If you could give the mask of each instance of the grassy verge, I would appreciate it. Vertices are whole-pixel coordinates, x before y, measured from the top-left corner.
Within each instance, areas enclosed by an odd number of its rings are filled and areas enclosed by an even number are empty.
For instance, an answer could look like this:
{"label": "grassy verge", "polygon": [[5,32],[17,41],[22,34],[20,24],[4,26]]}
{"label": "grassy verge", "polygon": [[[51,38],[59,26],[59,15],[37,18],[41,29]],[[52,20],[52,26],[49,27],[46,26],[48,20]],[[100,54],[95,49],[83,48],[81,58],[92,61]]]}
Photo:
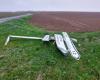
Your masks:
{"label": "grassy verge", "polygon": [[42,41],[34,40],[24,40],[16,39],[18,40],[13,40],[6,46],[4,46],[4,43],[6,39],[9,34],[17,35],[36,36],[42,36],[48,33],[53,34],[53,33],[40,29],[35,26],[32,26],[27,23],[27,18],[22,18],[24,19],[10,21],[6,23],[2,24],[0,24],[0,80],[99,80],[100,78],[100,37],[100,32],[78,33],[69,33],[70,36],[75,38],[79,40],[78,45],[76,44],[77,47],[80,52],[81,56],[81,59],[78,61],[75,60],[69,55],[66,57],[60,54],[56,47],[52,42],[48,43],[43,43]]}

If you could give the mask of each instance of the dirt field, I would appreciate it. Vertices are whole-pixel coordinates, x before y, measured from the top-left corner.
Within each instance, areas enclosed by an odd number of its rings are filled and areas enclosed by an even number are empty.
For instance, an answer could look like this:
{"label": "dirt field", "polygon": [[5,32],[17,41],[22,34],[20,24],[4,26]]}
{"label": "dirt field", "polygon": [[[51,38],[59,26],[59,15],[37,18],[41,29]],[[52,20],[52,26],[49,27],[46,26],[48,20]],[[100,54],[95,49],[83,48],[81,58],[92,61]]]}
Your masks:
{"label": "dirt field", "polygon": [[31,24],[41,26],[41,27],[46,29],[50,31],[60,31],[75,32],[84,32],[89,31],[87,32],[92,31],[100,31],[100,13],[95,13],[83,12],[85,13],[79,12],[38,12],[34,13],[34,14],[31,20],[30,21]]}

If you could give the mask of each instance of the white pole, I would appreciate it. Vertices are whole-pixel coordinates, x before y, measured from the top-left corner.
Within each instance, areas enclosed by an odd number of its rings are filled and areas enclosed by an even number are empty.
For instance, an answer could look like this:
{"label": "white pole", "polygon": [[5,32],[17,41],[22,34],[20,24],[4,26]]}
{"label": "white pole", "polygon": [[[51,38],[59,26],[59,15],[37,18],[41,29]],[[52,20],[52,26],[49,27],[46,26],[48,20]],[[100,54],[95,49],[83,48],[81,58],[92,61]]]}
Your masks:
{"label": "white pole", "polygon": [[4,45],[6,46],[8,43],[10,39],[10,37],[8,36],[6,41]]}
{"label": "white pole", "polygon": [[34,37],[22,36],[17,36],[11,35],[8,37],[14,38],[18,38],[29,39],[43,39],[39,37]]}
{"label": "white pole", "polygon": [[23,36],[19,36],[9,35],[7,38],[6,42],[5,43],[5,47],[7,45],[10,40],[10,38],[16,38],[27,39],[31,39],[42,40],[42,38],[38,37],[33,37]]}

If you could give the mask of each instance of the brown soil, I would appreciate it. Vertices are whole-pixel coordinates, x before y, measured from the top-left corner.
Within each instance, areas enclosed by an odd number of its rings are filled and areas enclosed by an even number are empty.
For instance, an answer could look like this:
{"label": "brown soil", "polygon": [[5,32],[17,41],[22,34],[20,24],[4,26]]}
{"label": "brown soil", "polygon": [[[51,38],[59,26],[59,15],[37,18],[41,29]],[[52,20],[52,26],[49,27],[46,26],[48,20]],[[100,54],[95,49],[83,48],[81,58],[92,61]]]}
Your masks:
{"label": "brown soil", "polygon": [[100,13],[96,13],[84,12],[35,12],[33,15],[31,20],[30,21],[31,24],[34,25],[41,26],[41,27],[50,31],[60,31],[75,32],[80,32],[95,31],[100,31]]}

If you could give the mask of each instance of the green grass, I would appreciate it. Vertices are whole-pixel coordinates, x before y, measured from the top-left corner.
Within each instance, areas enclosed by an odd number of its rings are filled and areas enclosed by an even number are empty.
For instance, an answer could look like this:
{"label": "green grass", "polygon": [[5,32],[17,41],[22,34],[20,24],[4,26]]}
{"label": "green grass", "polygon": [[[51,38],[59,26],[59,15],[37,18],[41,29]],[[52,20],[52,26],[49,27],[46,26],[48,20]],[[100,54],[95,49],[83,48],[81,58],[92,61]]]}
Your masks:
{"label": "green grass", "polygon": [[10,34],[17,35],[36,36],[42,36],[48,33],[51,34],[53,34],[53,32],[49,32],[45,30],[37,28],[36,26],[33,26],[27,23],[27,19],[29,18],[22,18],[24,19],[10,21],[3,24],[0,24],[0,80],[100,80],[100,32],[95,32],[77,33],[69,33],[70,36],[75,38],[78,39],[78,44],[76,44],[77,47],[81,55],[81,59],[78,61],[75,60],[69,55],[66,57],[63,56],[57,49],[55,45],[53,42],[47,43],[43,43],[42,41],[36,40],[25,40],[19,39],[10,41],[7,46],[4,46],[5,41],[8,35]]}

